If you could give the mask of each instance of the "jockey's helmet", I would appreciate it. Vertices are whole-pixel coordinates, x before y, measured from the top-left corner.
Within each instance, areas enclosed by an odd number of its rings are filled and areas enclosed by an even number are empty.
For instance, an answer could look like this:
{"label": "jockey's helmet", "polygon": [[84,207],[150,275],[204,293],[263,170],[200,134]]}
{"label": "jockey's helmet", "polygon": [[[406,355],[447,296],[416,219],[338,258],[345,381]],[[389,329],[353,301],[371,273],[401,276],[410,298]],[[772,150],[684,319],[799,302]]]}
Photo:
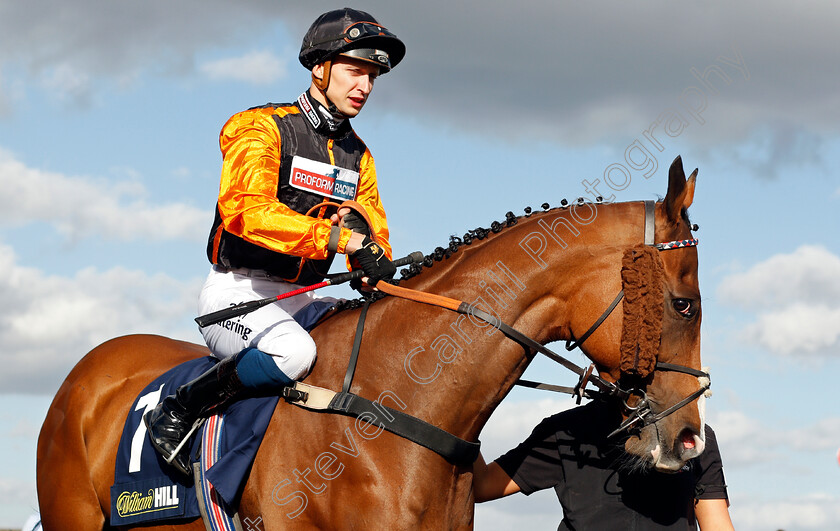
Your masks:
{"label": "jockey's helmet", "polygon": [[303,39],[299,56],[300,63],[310,71],[316,65],[332,60],[337,54],[373,63],[380,67],[380,74],[386,73],[403,59],[406,50],[403,42],[383,26],[369,13],[349,8],[344,8],[327,12],[319,16],[306,33]]}

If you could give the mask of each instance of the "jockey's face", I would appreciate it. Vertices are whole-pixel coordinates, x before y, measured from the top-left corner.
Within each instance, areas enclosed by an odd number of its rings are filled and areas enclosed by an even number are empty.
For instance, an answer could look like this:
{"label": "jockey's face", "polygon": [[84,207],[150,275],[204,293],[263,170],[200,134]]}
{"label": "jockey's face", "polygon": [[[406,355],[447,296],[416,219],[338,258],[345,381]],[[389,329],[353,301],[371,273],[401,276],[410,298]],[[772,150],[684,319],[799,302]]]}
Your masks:
{"label": "jockey's face", "polygon": [[[374,82],[379,73],[379,67],[371,63],[342,56],[336,56],[332,63],[329,82],[326,92],[326,96],[336,107],[340,112],[349,117],[354,117],[359,113],[365,104],[372,90]],[[315,77],[322,78],[324,74],[324,64],[314,66],[312,73]],[[320,91],[313,91],[319,101]],[[323,100],[321,103],[326,104]]]}

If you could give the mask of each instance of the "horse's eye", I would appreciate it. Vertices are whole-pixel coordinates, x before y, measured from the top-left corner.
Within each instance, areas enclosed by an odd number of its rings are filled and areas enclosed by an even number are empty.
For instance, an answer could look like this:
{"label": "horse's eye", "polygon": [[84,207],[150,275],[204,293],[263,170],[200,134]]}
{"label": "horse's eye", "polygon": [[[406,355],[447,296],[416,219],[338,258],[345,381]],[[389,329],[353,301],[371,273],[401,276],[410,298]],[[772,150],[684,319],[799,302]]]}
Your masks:
{"label": "horse's eye", "polygon": [[672,301],[673,308],[680,314],[687,318],[690,318],[694,316],[696,312],[696,310],[691,299],[679,298]]}

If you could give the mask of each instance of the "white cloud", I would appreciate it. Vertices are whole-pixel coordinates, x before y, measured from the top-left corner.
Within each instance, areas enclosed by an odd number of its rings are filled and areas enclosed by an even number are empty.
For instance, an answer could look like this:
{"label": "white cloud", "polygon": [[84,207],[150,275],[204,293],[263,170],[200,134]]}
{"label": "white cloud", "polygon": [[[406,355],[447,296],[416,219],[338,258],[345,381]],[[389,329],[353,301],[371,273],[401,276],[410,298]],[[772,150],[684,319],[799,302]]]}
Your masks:
{"label": "white cloud", "polygon": [[717,290],[718,297],[725,302],[753,312],[756,316],[755,321],[747,326],[741,335],[744,340],[761,346],[776,354],[829,354],[840,349],[840,258],[821,246],[803,245],[790,254],[775,255],[743,272],[730,275],[721,282]]}
{"label": "white cloud", "polygon": [[[708,142],[725,143],[746,138],[761,125],[769,125],[773,139],[787,143],[791,131],[804,140],[838,132],[838,72],[824,65],[832,64],[838,6],[826,2],[811,10],[791,10],[779,1],[768,2],[760,17],[749,4],[735,5],[718,0],[701,5],[611,2],[597,7],[583,2],[569,5],[539,0],[520,1],[514,11],[503,4],[470,0],[457,4],[439,0],[411,4],[372,0],[364,7],[408,43],[405,61],[381,83],[382,102],[414,111],[420,117],[476,132],[496,131],[502,122],[509,136],[549,135],[571,143],[641,135],[663,112],[676,109],[688,116],[682,90],[694,86],[705,93],[705,123],[690,122]],[[266,36],[277,37],[277,51],[298,45],[307,27],[321,11],[335,7],[323,3],[287,2],[280,11],[270,0],[243,0],[235,3],[219,0],[125,3],[120,10],[101,9],[101,2],[83,0],[67,3],[34,0],[7,3],[0,19],[0,63],[18,63],[25,76],[38,79],[63,65],[90,78],[85,91],[100,90],[141,73],[183,77],[196,74],[196,58],[212,50],[238,50],[264,44]],[[785,153],[791,160],[815,155],[806,142],[804,152],[797,148]],[[684,31],[686,19],[699,31]],[[770,161],[779,151],[771,150],[766,154]]]}
{"label": "white cloud", "polygon": [[563,516],[562,509],[553,490],[545,490],[533,494],[527,497],[521,494],[516,494],[510,497],[475,505],[475,529],[482,531],[509,531],[515,529],[526,529],[545,530],[556,529]]}
{"label": "white cloud", "polygon": [[820,494],[798,495],[795,491],[791,491],[790,497],[782,500],[771,500],[752,498],[745,500],[734,500],[730,510],[735,528],[744,531],[762,531],[780,529],[811,531],[833,531],[837,529],[837,524],[840,520],[840,497],[826,494]]}
{"label": "white cloud", "polygon": [[266,51],[259,52],[252,52],[240,57],[223,59],[205,63],[200,66],[200,70],[208,77],[215,80],[233,80],[262,85],[273,83],[286,75],[286,63],[270,52]]}
{"label": "white cloud", "polygon": [[0,279],[0,297],[5,309],[0,315],[0,343],[3,347],[4,370],[0,374],[0,389],[4,392],[52,393],[72,366],[89,350],[108,339],[130,333],[157,333],[201,342],[192,321],[201,278],[184,284],[161,274],[156,275],[116,268],[105,271],[87,268],[70,277],[50,276],[38,270],[17,265],[14,250],[0,243],[0,267],[5,273]]}
{"label": "white cloud", "polygon": [[0,150],[0,186],[3,190],[0,200],[0,226],[19,226],[35,222],[44,222],[53,226],[70,241],[92,237],[126,241],[139,240],[157,241],[182,239],[201,242],[206,236],[207,212],[181,203],[149,204],[143,198],[146,192],[141,183],[134,181],[112,182],[80,177],[71,177],[56,173],[27,167],[8,153]]}
{"label": "white cloud", "polygon": [[8,73],[12,69],[7,68],[0,61],[0,119],[9,117],[13,114],[15,109],[25,98],[26,93],[24,84],[19,77]]}
{"label": "white cloud", "polygon": [[796,303],[759,315],[756,322],[746,327],[743,333],[744,337],[776,353],[782,354],[809,353],[826,353],[840,345],[840,305],[833,308],[823,304],[808,305],[807,303]]}
{"label": "white cloud", "polygon": [[783,434],[782,439],[785,444],[794,449],[805,452],[823,452],[827,451],[832,452],[840,446],[840,418],[834,417],[819,420],[814,424],[801,429],[788,431]]}
{"label": "white cloud", "polygon": [[72,100],[83,104],[90,101],[97,92],[130,82],[144,72],[166,76],[189,76],[195,72],[195,56],[202,50],[241,43],[243,39],[256,34],[266,34],[281,15],[272,11],[275,5],[262,0],[254,0],[232,3],[221,0],[186,0],[175,3],[156,1],[123,4],[119,10],[103,8],[102,3],[92,0],[77,0],[72,5],[45,0],[31,0],[24,3],[4,3],[0,26],[0,65],[14,63],[22,68],[21,78],[47,84],[62,80],[71,82]]}
{"label": "white cloud", "polygon": [[[840,443],[840,418],[832,417],[821,419],[813,423],[793,426],[766,425],[740,411],[731,410],[717,413],[709,421],[716,434],[722,449],[723,462],[726,468],[739,468],[771,463],[778,467],[780,463],[789,462],[791,457],[798,452],[812,457],[816,454],[833,456]],[[760,439],[761,444],[755,443]]]}
{"label": "white cloud", "polygon": [[[728,411],[717,414],[708,421],[715,432],[721,449],[721,454],[725,469],[753,466],[776,461],[780,458],[780,451],[777,446],[780,437],[772,429],[764,427],[759,421],[746,415],[739,411]],[[767,436],[762,438],[769,443],[758,446],[753,443],[756,433],[761,433]]]}
{"label": "white cloud", "polygon": [[[836,81],[836,73],[819,73],[828,56],[833,29],[825,17],[836,17],[837,5],[806,13],[791,13],[776,2],[759,18],[747,6],[734,7],[719,1],[697,6],[609,2],[609,6],[580,3],[570,5],[534,0],[519,3],[514,11],[501,4],[469,2],[452,11],[446,3],[434,0],[414,6],[374,7],[385,23],[409,43],[405,63],[394,76],[396,100],[431,111],[429,119],[453,121],[463,127],[492,130],[501,122],[510,136],[520,131],[543,133],[574,143],[608,139],[612,135],[639,135],[667,109],[677,109],[688,118],[689,114],[681,100],[684,88],[701,87],[706,97],[703,126],[689,117],[693,137],[697,128],[711,142],[742,138],[758,124],[778,124],[783,131],[793,123],[837,132],[836,92],[824,87],[803,89],[801,81],[814,75]],[[796,51],[780,48],[772,35],[809,35]],[[733,50],[738,50],[743,60],[740,71],[720,57],[733,58]],[[690,72],[693,67],[701,77],[708,67],[720,68],[707,73],[708,81],[700,81]],[[603,115],[600,110],[618,108],[615,120]],[[684,31],[684,20],[690,20],[699,31]],[[519,34],[529,38],[505,39],[491,36]],[[589,127],[593,120],[601,121],[598,128]],[[443,82],[428,83],[430,76]]]}
{"label": "white cloud", "polygon": [[8,434],[11,439],[36,440],[41,428],[40,419],[19,419],[17,423],[12,427]]}
{"label": "white cloud", "polygon": [[87,73],[68,63],[64,63],[56,66],[45,72],[41,79],[41,83],[49,94],[63,101],[71,101],[80,107],[84,108],[90,105],[92,96],[91,87],[91,78]]}
{"label": "white cloud", "polygon": [[[826,494],[814,483],[826,467],[836,467],[835,456],[840,439],[840,417],[827,418],[794,426],[776,421],[766,425],[741,411],[732,410],[715,413],[709,421],[717,435],[727,479],[731,504],[730,511],[736,529],[743,531],[762,531],[780,529],[798,529],[810,531],[833,531],[840,520],[840,498],[835,494]],[[776,488],[781,482],[788,487],[784,489],[789,495],[783,500],[772,500],[771,489],[760,488],[761,480],[772,482]]]}
{"label": "white cloud", "polygon": [[[23,482],[15,478],[4,477],[0,477],[0,508],[7,509],[13,508],[20,512],[22,507],[28,508],[23,512],[28,512],[33,511],[37,503],[35,496],[36,487],[34,482]],[[23,522],[22,520],[13,523],[19,527]],[[6,517],[2,517],[4,521]]]}
{"label": "white cloud", "polygon": [[779,305],[791,301],[811,301],[829,303],[840,298],[840,258],[823,247],[814,245],[802,245],[792,253],[775,255],[755,265],[745,272],[733,274],[723,280],[718,288],[718,295],[722,300],[739,305],[744,308],[754,308],[760,305]]}
{"label": "white cloud", "polygon": [[[808,531],[836,531],[837,523],[840,519],[840,497],[823,494],[797,495],[792,493],[790,498],[782,500],[769,500],[750,497],[749,499],[736,498],[731,500],[730,512],[735,528],[741,531],[795,530]],[[552,491],[543,491],[526,498],[519,494],[504,499],[477,505],[475,517],[476,528],[485,531],[506,531],[512,529],[554,529],[563,517],[560,505]]]}

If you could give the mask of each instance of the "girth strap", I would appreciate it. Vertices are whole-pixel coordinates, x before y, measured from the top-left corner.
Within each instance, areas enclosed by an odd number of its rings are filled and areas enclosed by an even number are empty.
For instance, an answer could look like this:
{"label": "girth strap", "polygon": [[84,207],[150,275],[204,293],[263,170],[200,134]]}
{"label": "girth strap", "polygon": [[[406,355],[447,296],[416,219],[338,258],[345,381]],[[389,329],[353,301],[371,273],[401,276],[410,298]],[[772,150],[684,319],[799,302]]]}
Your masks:
{"label": "girth strap", "polygon": [[293,387],[294,393],[285,399],[291,403],[307,409],[332,412],[358,418],[436,452],[454,465],[469,466],[476,460],[479,453],[480,443],[467,441],[457,437],[434,425],[379,403],[348,392],[337,392],[296,381]]}
{"label": "girth strap", "polygon": [[358,359],[366,317],[370,304],[370,299],[366,298],[364,305],[360,314],[350,358],[344,380],[342,390],[342,392],[347,393],[349,392]]}

